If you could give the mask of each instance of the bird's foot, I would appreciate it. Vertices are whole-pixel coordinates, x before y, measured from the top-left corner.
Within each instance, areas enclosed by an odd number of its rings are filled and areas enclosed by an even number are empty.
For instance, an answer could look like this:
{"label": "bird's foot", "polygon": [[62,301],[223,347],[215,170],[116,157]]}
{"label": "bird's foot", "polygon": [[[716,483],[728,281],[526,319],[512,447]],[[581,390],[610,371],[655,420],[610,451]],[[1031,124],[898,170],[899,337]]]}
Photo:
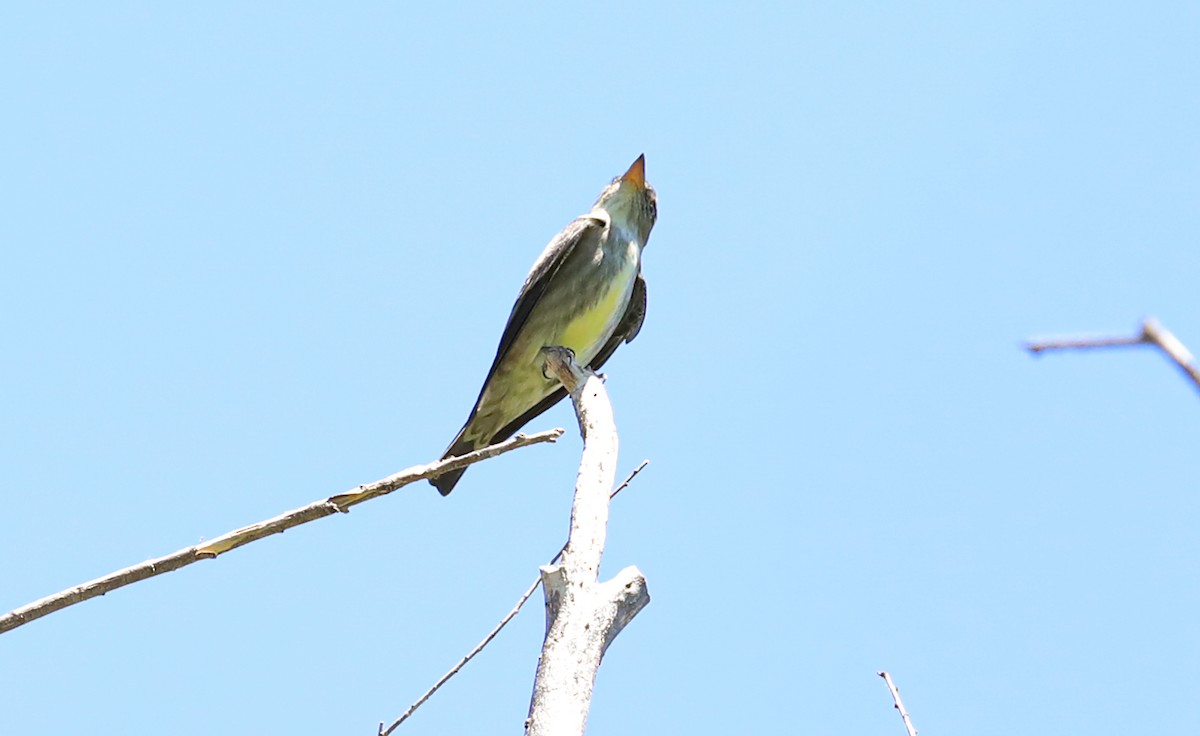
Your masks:
{"label": "bird's foot", "polygon": [[[569,361],[563,362],[575,362],[576,358],[575,352],[570,348],[563,346],[544,346],[540,351],[544,354],[552,352],[565,351],[569,356]],[[543,361],[542,374],[545,379],[558,381],[557,375],[551,375],[549,371],[550,365],[549,361]]]}

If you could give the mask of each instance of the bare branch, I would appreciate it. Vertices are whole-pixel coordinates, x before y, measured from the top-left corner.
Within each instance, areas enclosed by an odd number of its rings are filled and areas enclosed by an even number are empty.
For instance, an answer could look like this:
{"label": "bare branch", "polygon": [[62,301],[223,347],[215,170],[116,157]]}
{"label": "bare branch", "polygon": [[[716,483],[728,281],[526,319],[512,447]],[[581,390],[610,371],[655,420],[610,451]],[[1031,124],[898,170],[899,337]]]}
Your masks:
{"label": "bare branch", "polygon": [[1128,336],[1084,336],[1053,338],[1027,341],[1024,345],[1025,349],[1035,355],[1046,351],[1059,350],[1093,349],[1134,346],[1148,344],[1143,334]]}
{"label": "bare branch", "polygon": [[883,671],[876,673],[885,681],[894,701],[894,706],[900,713],[907,732],[907,736],[917,736],[917,731],[904,707],[897,688],[887,672]]}
{"label": "bare branch", "polygon": [[597,579],[606,535],[610,492],[614,478],[618,439],[606,390],[594,372],[580,370],[570,351],[563,348],[546,348],[546,373],[558,376],[571,395],[585,444],[576,484],[569,538],[560,564],[541,568],[547,615],[547,631],[537,671],[526,730],[527,736],[583,736],[596,674],[605,651],[615,637],[650,600],[644,576],[634,567],[625,568],[612,580],[601,584]]}
{"label": "bare branch", "polygon": [[[478,645],[462,658],[414,703],[395,721],[385,729],[383,722],[379,724],[378,736],[388,736],[405,721],[439,689],[451,678],[455,675],[488,644],[492,641],[495,637],[516,615],[536,590],[541,583],[540,575],[527,589],[514,607],[487,635]],[[649,460],[643,460],[610,495],[610,500],[630,485],[633,479],[649,464]],[[550,565],[557,563],[566,547],[565,543],[551,560]]]}
{"label": "bare branch", "polygon": [[647,467],[649,463],[649,459],[644,459],[626,478],[610,495],[610,500],[614,499],[616,496],[629,486],[635,477]]}
{"label": "bare branch", "polygon": [[1144,336],[1160,348],[1195,385],[1200,391],[1200,368],[1197,364],[1196,359],[1177,337],[1152,317],[1144,321],[1142,327]]}
{"label": "bare branch", "polygon": [[351,506],[385,495],[403,486],[532,444],[554,441],[564,433],[561,428],[529,435],[520,434],[503,442],[457,457],[409,468],[385,478],[285,513],[268,520],[238,529],[201,544],[187,547],[169,555],[145,561],[22,606],[0,617],[0,633],[6,632],[43,616],[135,582],[159,575],[205,559],[211,559],[238,547],[314,520],[340,512],[346,513]]}
{"label": "bare branch", "polygon": [[1058,350],[1093,349],[1149,345],[1158,348],[1185,374],[1196,387],[1200,391],[1200,369],[1195,358],[1177,337],[1154,318],[1147,318],[1142,322],[1140,333],[1129,336],[1088,336],[1044,339],[1028,341],[1023,347],[1034,355],[1044,352]]}

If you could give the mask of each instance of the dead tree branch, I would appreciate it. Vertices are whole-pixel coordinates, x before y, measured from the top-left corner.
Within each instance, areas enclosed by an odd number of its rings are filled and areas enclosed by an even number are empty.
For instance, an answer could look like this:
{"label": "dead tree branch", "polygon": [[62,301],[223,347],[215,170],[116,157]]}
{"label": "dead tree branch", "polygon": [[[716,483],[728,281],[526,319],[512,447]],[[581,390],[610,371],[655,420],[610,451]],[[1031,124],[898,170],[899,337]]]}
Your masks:
{"label": "dead tree branch", "polygon": [[910,718],[906,710],[900,697],[898,689],[887,672],[882,671],[877,673],[885,681],[894,701],[894,706],[899,712],[901,716],[907,732],[907,736],[917,736],[917,731]]}
{"label": "dead tree branch", "polygon": [[529,435],[520,435],[462,456],[409,468],[385,478],[298,508],[262,522],[241,528],[200,544],[120,570],[22,606],[0,617],[0,633],[6,632],[43,616],[130,584],[175,570],[202,560],[210,559],[249,543],[317,519],[340,512],[347,513],[350,507],[392,492],[400,487],[528,445],[554,441],[564,433],[561,428]]}
{"label": "dead tree branch", "polygon": [[605,541],[609,507],[609,493],[614,481],[618,442],[610,401],[601,380],[591,371],[580,370],[571,351],[564,348],[546,348],[546,374],[557,377],[570,394],[576,409],[584,445],[574,498],[569,536],[560,564],[542,567],[541,574],[547,613],[547,631],[535,679],[526,731],[527,736],[583,736],[595,678],[604,653],[616,636],[649,601],[645,578],[635,567],[627,567],[606,583],[597,581]]}
{"label": "dead tree branch", "polygon": [[[385,728],[382,721],[379,725],[378,736],[388,736],[406,720],[450,679],[455,675],[472,659],[483,650],[517,614],[542,582],[540,575],[529,586],[512,609],[484,638],[479,644],[464,656],[398,718],[390,725]],[[630,473],[623,483],[614,490],[610,496],[610,500],[614,498],[631,483],[634,478],[649,464],[649,459],[644,461]],[[565,548],[565,543],[548,564],[552,565],[558,562]]]}
{"label": "dead tree branch", "polygon": [[1153,318],[1147,318],[1142,322],[1140,332],[1130,336],[1089,336],[1045,339],[1025,342],[1025,349],[1036,355],[1047,351],[1108,348],[1138,346],[1147,345],[1156,347],[1174,363],[1196,387],[1200,391],[1200,369],[1194,356],[1175,335]]}

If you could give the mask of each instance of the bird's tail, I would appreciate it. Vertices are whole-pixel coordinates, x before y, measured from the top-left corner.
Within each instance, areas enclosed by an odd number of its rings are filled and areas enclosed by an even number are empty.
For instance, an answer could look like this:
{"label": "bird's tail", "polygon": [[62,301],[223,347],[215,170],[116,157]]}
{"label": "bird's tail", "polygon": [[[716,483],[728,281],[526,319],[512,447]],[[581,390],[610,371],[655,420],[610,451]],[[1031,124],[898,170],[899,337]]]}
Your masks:
{"label": "bird's tail", "polygon": [[[441,459],[461,456],[478,448],[475,440],[464,438],[467,427],[464,425]],[[437,477],[429,479],[429,482],[437,488],[441,495],[446,496],[451,492],[467,468],[466,467],[455,470],[449,471]]]}

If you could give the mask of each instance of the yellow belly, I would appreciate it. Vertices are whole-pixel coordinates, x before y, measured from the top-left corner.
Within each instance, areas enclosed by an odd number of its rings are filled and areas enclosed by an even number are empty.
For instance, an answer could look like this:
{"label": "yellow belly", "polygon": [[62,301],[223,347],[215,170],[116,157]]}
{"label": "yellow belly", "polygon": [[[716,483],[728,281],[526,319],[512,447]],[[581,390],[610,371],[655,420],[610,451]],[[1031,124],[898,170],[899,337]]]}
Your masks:
{"label": "yellow belly", "polygon": [[560,314],[571,311],[571,297],[565,293],[543,298],[528,318],[525,328],[519,332],[505,359],[499,362],[481,394],[472,425],[472,439],[484,438],[489,439],[505,425],[559,388],[558,381],[544,377],[541,348],[552,344],[572,349],[580,366],[589,365],[610,337],[627,308],[639,267],[637,246],[630,241],[627,254],[614,275],[608,277],[608,287],[598,298],[568,320],[562,322]]}
{"label": "yellow belly", "polygon": [[627,302],[630,290],[627,284],[629,280],[622,277],[603,297],[565,325],[559,337],[559,344],[572,349],[581,363],[589,362],[605,343],[621,317]]}

